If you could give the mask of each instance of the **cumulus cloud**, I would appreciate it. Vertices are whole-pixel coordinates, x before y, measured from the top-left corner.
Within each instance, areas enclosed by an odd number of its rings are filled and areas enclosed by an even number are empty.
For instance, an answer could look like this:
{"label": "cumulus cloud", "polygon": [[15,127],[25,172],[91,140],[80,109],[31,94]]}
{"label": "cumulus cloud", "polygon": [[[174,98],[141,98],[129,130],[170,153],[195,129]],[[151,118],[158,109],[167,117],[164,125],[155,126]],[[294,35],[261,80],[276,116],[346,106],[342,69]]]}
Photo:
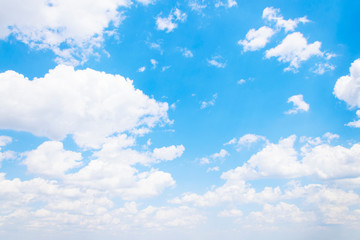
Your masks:
{"label": "cumulus cloud", "polygon": [[[350,108],[360,108],[360,59],[356,59],[351,65],[350,70],[350,74],[345,76],[340,77],[337,81],[334,88],[333,94],[339,99],[345,101]],[[352,127],[360,128],[360,120],[354,120],[346,125]],[[359,119],[360,117],[360,110],[357,110],[356,114]]]}
{"label": "cumulus cloud", "polygon": [[181,156],[185,150],[184,146],[183,145],[179,145],[177,146],[173,145],[169,147],[155,148],[153,151],[153,157],[160,160],[172,160],[176,158]]}
{"label": "cumulus cloud", "polygon": [[280,13],[280,9],[277,9],[272,7],[268,7],[263,10],[263,13],[262,18],[266,20],[275,23],[276,27],[280,28],[284,28],[286,32],[290,31],[294,31],[298,24],[301,23],[305,23],[309,22],[309,21],[306,16],[294,19],[290,19],[286,20],[283,17]]}
{"label": "cumulus cloud", "polygon": [[168,16],[169,17],[162,17],[158,16],[156,19],[156,23],[158,31],[159,30],[166,31],[166,33],[172,32],[174,29],[178,27],[178,22],[185,22],[185,21],[187,17],[186,13],[181,12],[178,8],[173,8]]}
{"label": "cumulus cloud", "polygon": [[360,59],[356,59],[351,65],[350,70],[350,74],[345,76],[340,77],[337,81],[334,88],[334,94],[337,98],[346,102],[350,108],[356,108],[354,107],[360,108]]}
{"label": "cumulus cloud", "polygon": [[287,102],[290,103],[292,103],[294,106],[294,108],[290,110],[287,111],[286,114],[296,114],[301,111],[308,112],[310,107],[308,103],[306,103],[303,99],[303,95],[299,94],[300,95],[295,95],[290,97]]}
{"label": "cumulus cloud", "polygon": [[360,149],[360,144],[355,144],[348,148],[341,146],[333,146],[320,142],[313,147],[309,146],[301,148],[301,152],[297,151],[294,146],[297,137],[293,135],[290,137],[280,140],[278,144],[269,143],[260,151],[252,156],[244,165],[223,173],[222,178],[230,180],[269,178],[295,178],[307,176],[313,176],[317,178],[327,180],[331,179],[350,178],[356,177],[360,172],[360,167],[357,166],[360,161],[359,153]]}
{"label": "cumulus cloud", "polygon": [[243,46],[243,48],[244,52],[249,51],[255,51],[260,49],[264,47],[268,43],[270,39],[275,33],[275,32],[272,28],[265,26],[263,26],[257,30],[253,29],[250,29],[248,33],[247,32],[246,37],[244,40],[240,40],[239,39],[238,44]]}
{"label": "cumulus cloud", "polygon": [[167,115],[168,104],[157,102],[133,87],[132,81],[121,76],[108,74],[90,69],[78,70],[68,66],[60,65],[41,78],[36,78],[30,81],[22,75],[10,70],[0,74],[0,99],[2,106],[0,113],[0,128],[29,132],[37,136],[43,136],[55,140],[61,140],[70,134],[79,146],[84,147],[97,148],[103,143],[105,138],[111,134],[124,132],[145,127],[150,128],[161,122],[165,123],[169,122]]}
{"label": "cumulus cloud", "polygon": [[[217,187],[213,186],[210,190],[202,194],[188,192],[170,201],[176,204],[188,204],[199,207],[226,206],[239,206],[239,208],[234,208],[220,212],[219,216],[236,218],[237,222],[250,227],[271,228],[286,224],[296,224],[300,223],[313,224],[346,224],[353,225],[360,219],[355,208],[360,202],[360,196],[352,190],[346,191],[333,184],[334,182],[345,184],[349,183],[349,178],[357,181],[360,173],[359,156],[360,144],[355,144],[349,147],[332,146],[323,142],[335,135],[329,133],[322,136],[319,141],[308,148],[299,151],[295,149],[296,135],[280,140],[278,144],[269,143],[262,150],[255,154],[243,165],[222,174],[221,178],[225,180],[224,184]],[[323,184],[310,184],[302,186],[300,180],[291,180],[283,188],[266,186],[262,189],[252,187],[250,182],[245,181],[263,178],[267,181],[274,178],[281,179],[294,178],[301,179],[306,176],[321,179]],[[259,211],[251,211],[247,214],[243,213],[242,209],[248,210],[248,203],[264,205],[263,210]],[[311,143],[314,138],[306,138],[304,142]],[[307,207],[307,211],[301,210],[302,205]]]}
{"label": "cumulus cloud", "polygon": [[0,39],[5,39],[10,35],[36,49],[50,49],[58,56],[56,60],[59,63],[65,63],[75,65],[86,61],[88,57],[94,53],[94,49],[99,48],[103,42],[106,31],[109,27],[118,27],[124,17],[120,8],[130,6],[131,1],[127,0],[109,0],[105,1],[87,0],[80,0],[75,2],[70,0],[57,1],[39,0],[28,2],[24,2],[17,0],[5,0],[0,2],[0,14],[2,18],[0,25]]}
{"label": "cumulus cloud", "polygon": [[308,45],[307,40],[302,34],[298,32],[294,32],[286,36],[281,43],[277,46],[271,49],[267,50],[265,54],[266,58],[277,57],[278,61],[286,63],[290,63],[289,67],[284,70],[287,71],[296,71],[300,66],[301,62],[308,60],[311,56],[322,56],[323,52],[320,50],[321,42],[317,41]]}

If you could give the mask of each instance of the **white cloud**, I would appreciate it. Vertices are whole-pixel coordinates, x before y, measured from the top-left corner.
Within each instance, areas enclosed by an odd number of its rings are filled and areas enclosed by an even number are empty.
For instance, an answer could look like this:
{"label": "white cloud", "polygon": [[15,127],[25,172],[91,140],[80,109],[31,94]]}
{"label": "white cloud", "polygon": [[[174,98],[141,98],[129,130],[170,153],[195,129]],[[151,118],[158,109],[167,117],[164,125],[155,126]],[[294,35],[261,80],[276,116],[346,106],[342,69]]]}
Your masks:
{"label": "white cloud", "polygon": [[315,66],[315,67],[312,71],[317,74],[321,75],[328,71],[331,71],[335,69],[334,65],[327,63],[317,63]]}
{"label": "white cloud", "polygon": [[351,127],[360,128],[360,114],[360,110],[357,110],[356,114],[359,119],[359,120],[355,120],[352,122],[350,122],[347,124],[346,125]]}
{"label": "white cloud", "polygon": [[[306,176],[314,176],[320,179],[331,180],[329,179],[354,178],[360,174],[360,144],[355,144],[349,148],[341,146],[333,146],[326,144],[319,143],[312,147],[308,145],[299,153],[294,147],[296,136],[293,135],[285,139],[280,140],[278,144],[269,143],[260,151],[252,156],[244,165],[223,173],[222,178],[234,181],[246,179],[271,178],[296,178]],[[302,159],[298,158],[302,155]]]}
{"label": "white cloud", "polygon": [[269,204],[265,204],[262,211],[252,212],[248,215],[246,219],[246,223],[248,227],[254,227],[258,229],[261,228],[265,228],[268,226],[273,226],[280,223],[283,224],[308,222],[314,222],[315,218],[314,214],[310,212],[306,213],[301,211],[295,204],[290,204],[283,202],[281,202],[274,206]]}
{"label": "white cloud", "polygon": [[158,31],[159,30],[166,31],[166,33],[172,32],[174,29],[178,27],[178,22],[185,22],[185,21],[187,17],[186,13],[181,12],[178,8],[173,8],[168,16],[169,17],[161,17],[159,15],[156,19],[156,23]]}
{"label": "white cloud", "polygon": [[245,79],[241,79],[237,81],[237,84],[241,85],[246,83],[246,80]]}
{"label": "white cloud", "polygon": [[180,49],[184,57],[188,58],[192,58],[193,57],[193,53],[189,50],[187,48],[183,48],[181,49]]}
{"label": "white cloud", "polygon": [[244,40],[240,40],[239,39],[238,44],[243,46],[244,51],[255,51],[260,49],[264,47],[268,43],[270,39],[275,33],[273,29],[266,26],[263,26],[257,30],[253,29],[250,29],[248,33],[247,32],[246,37]]}
{"label": "white cloud", "polygon": [[230,155],[225,149],[221,149],[220,152],[216,153],[213,154],[207,157],[204,157],[200,159],[200,164],[209,164],[211,160],[216,160],[223,159],[228,156],[230,156]]}
{"label": "white cloud", "polygon": [[157,67],[158,61],[154,59],[150,59],[150,63],[152,64],[153,67],[151,68],[154,69]]}
{"label": "white cloud", "polygon": [[12,138],[8,136],[0,136],[0,166],[1,168],[1,164],[2,160],[15,158],[16,157],[16,153],[12,151],[1,151],[3,147],[7,145],[12,142]]}
{"label": "white cloud", "polygon": [[244,146],[249,147],[253,144],[260,141],[264,141],[267,142],[267,140],[264,136],[253,134],[246,134],[244,135],[238,139],[234,138],[232,139],[228,142],[223,145],[235,145],[238,151]]}
{"label": "white cloud", "polygon": [[215,2],[215,7],[219,7],[223,6],[229,8],[236,6],[237,6],[237,2],[234,0],[217,0],[216,4]]}
{"label": "white cloud", "polygon": [[206,172],[220,171],[218,170],[220,170],[218,166],[214,166],[216,167],[208,168]]}
{"label": "white cloud", "polygon": [[285,20],[281,14],[280,16],[280,9],[276,9],[272,7],[268,7],[263,10],[263,13],[262,18],[266,20],[275,22],[276,26],[279,28],[285,28],[283,29],[287,32],[290,31],[294,31],[298,24],[301,23],[305,23],[309,22],[309,21],[306,16],[304,17],[293,19],[291,19]]}
{"label": "white cloud", "polygon": [[120,9],[118,8],[130,6],[131,1],[127,0],[109,0],[105,1],[87,0],[80,0],[75,2],[71,0],[54,1],[42,0],[37,0],[29,2],[25,2],[18,0],[5,0],[0,2],[0,15],[2,18],[0,25],[0,39],[5,39],[11,35],[15,36],[18,40],[23,42],[31,47],[38,49],[50,49],[58,56],[56,60],[59,63],[65,63],[75,65],[85,62],[89,56],[94,54],[94,49],[99,48],[103,42],[106,29],[111,26],[118,27],[124,17]]}
{"label": "white cloud", "polygon": [[230,155],[225,149],[221,149],[219,153],[215,153],[211,155],[211,158],[215,160],[218,159],[225,158],[225,157]]}
{"label": "white cloud", "polygon": [[155,148],[153,151],[153,157],[156,159],[170,161],[168,160],[172,160],[181,156],[185,150],[185,147],[182,145],[176,145],[178,146],[173,145],[169,147]]}
{"label": "white cloud", "polygon": [[228,210],[225,210],[221,211],[218,215],[222,217],[241,217],[243,216],[243,212],[241,210],[237,209],[232,209]]}
{"label": "white cloud", "polygon": [[360,59],[356,59],[351,65],[350,70],[350,74],[345,76],[340,77],[337,81],[334,88],[334,95],[339,99],[344,101],[348,104],[350,108],[354,108],[356,107],[360,108]]}
{"label": "white cloud", "polygon": [[219,59],[223,59],[222,58],[221,56],[217,56],[213,57],[213,58],[209,60],[208,58],[207,61],[211,66],[214,66],[218,68],[224,68],[226,67],[226,63],[224,62],[219,61]]}
{"label": "white cloud", "polygon": [[296,71],[300,67],[300,63],[307,60],[313,56],[322,56],[323,54],[320,49],[322,43],[318,41],[308,45],[306,37],[305,39],[302,34],[298,32],[294,32],[286,36],[281,43],[277,46],[273,48],[266,51],[266,58],[277,57],[279,61],[287,63],[291,63],[289,67],[284,70],[289,72],[289,70]]}
{"label": "white cloud", "polygon": [[337,134],[333,134],[329,132],[326,133],[322,136],[327,139],[327,140],[329,144],[332,140],[340,138],[341,137]]}
{"label": "white cloud", "polygon": [[3,147],[12,142],[12,138],[8,136],[0,136],[0,151],[2,146]]}
{"label": "white cloud", "polygon": [[139,68],[138,71],[139,72],[143,72],[147,69],[145,68],[147,67],[143,66]]}
{"label": "white cloud", "polygon": [[145,127],[150,128],[161,122],[169,122],[167,115],[168,104],[157,102],[145,95],[141,91],[134,88],[132,81],[121,76],[108,74],[90,69],[80,70],[75,70],[71,67],[60,65],[41,78],[36,78],[30,81],[22,75],[10,70],[0,74],[0,100],[2,104],[0,111],[0,128],[29,132],[37,136],[43,136],[55,140],[63,140],[69,133],[80,147],[99,147],[106,137],[113,134]]}
{"label": "white cloud", "polygon": [[289,98],[287,102],[289,103],[293,103],[294,107],[293,109],[287,111],[286,114],[296,114],[300,111],[304,111],[305,112],[309,111],[310,105],[303,100],[303,95],[299,94],[300,95],[296,95],[289,97]]}
{"label": "white cloud", "polygon": [[215,102],[217,98],[217,93],[215,93],[214,95],[213,93],[212,99],[208,101],[202,101],[201,104],[200,109],[202,109],[206,108],[210,106],[214,106],[215,104]]}
{"label": "white cloud", "polygon": [[48,141],[43,143],[36,149],[25,153],[25,158],[23,164],[27,165],[28,172],[52,178],[53,177],[63,177],[66,171],[73,168],[81,166],[82,162],[81,163],[82,157],[80,153],[69,151],[64,150],[62,142],[52,141]]}

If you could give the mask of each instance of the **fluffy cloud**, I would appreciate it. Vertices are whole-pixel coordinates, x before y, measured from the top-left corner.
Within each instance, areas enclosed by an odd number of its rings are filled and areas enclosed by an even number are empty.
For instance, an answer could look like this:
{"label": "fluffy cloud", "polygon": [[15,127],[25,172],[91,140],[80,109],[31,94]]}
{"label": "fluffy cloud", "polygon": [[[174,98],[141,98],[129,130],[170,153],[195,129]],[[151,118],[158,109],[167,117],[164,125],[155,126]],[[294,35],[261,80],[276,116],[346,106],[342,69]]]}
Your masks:
{"label": "fluffy cloud", "polygon": [[3,147],[12,142],[12,138],[8,136],[0,136],[0,166],[1,168],[1,164],[2,160],[7,159],[15,158],[16,155],[15,152],[11,151],[1,151]]}
{"label": "fluffy cloud", "polygon": [[268,43],[270,39],[275,33],[275,32],[272,28],[265,26],[263,26],[257,30],[253,29],[249,30],[250,31],[246,34],[246,38],[244,40],[240,40],[239,39],[238,44],[243,46],[244,51],[255,51],[260,49],[264,47]]}
{"label": "fluffy cloud", "polygon": [[297,137],[293,135],[290,137],[280,140],[278,144],[269,143],[260,151],[252,156],[244,165],[228,171],[222,174],[222,178],[228,180],[237,181],[245,179],[274,178],[296,178],[306,176],[314,176],[320,179],[326,180],[357,177],[360,173],[360,156],[360,144],[355,144],[349,148],[341,146],[333,146],[319,142],[319,144],[313,147],[308,145],[299,152],[295,149],[294,145]]}
{"label": "fluffy cloud", "polygon": [[304,38],[302,34],[298,32],[294,32],[286,36],[281,43],[277,46],[273,48],[266,51],[266,58],[277,57],[279,61],[287,63],[291,63],[289,67],[284,70],[289,72],[289,70],[296,71],[300,67],[300,63],[307,60],[313,56],[322,56],[323,52],[320,50],[321,42],[317,41],[309,45],[306,38]]}
{"label": "fluffy cloud", "polygon": [[70,0],[55,1],[41,0],[37,0],[25,3],[19,0],[5,0],[0,2],[0,14],[2,18],[0,25],[0,39],[5,39],[11,34],[21,41],[35,48],[42,49],[51,49],[58,57],[56,61],[62,63],[64,62],[75,65],[80,63],[86,61],[89,56],[94,53],[94,49],[99,47],[103,41],[105,30],[110,26],[117,27],[121,22],[123,17],[119,7],[127,7],[131,5],[131,0],[108,0],[104,1],[88,0],[80,0],[75,2]]}
{"label": "fluffy cloud", "polygon": [[51,231],[59,228],[71,230],[73,233],[77,229],[83,229],[123,230],[131,228],[153,229],[158,230],[170,227],[191,227],[204,221],[206,219],[194,209],[186,206],[168,207],[140,206],[134,202],[125,202],[122,207],[116,206],[114,202],[105,195],[98,191],[67,186],[61,186],[55,181],[47,181],[40,178],[24,181],[18,179],[10,180],[5,180],[3,172],[0,175],[0,193],[2,197],[0,200],[0,210],[2,214],[0,221],[0,225],[15,227],[19,224],[34,229],[41,229],[45,228]]}
{"label": "fluffy cloud", "polygon": [[28,171],[31,173],[53,177],[62,177],[67,170],[80,166],[81,164],[82,157],[80,153],[69,151],[64,150],[62,142],[52,141],[48,141],[43,143],[36,149],[25,153],[25,159],[23,162],[27,167]]}
{"label": "fluffy cloud", "polygon": [[290,97],[287,102],[289,103],[293,103],[294,107],[293,109],[287,111],[286,114],[296,114],[300,111],[304,111],[306,112],[308,111],[310,107],[308,103],[306,103],[303,99],[303,95],[299,94],[300,95],[295,95]]}
{"label": "fluffy cloud", "polygon": [[153,156],[155,159],[164,160],[172,160],[182,155],[185,149],[183,145],[181,145],[175,146],[173,145],[169,147],[155,148],[153,151]]}
{"label": "fluffy cloud", "polygon": [[80,70],[75,70],[71,67],[60,65],[41,78],[36,78],[32,81],[13,71],[8,71],[0,74],[0,99],[2,106],[0,113],[0,128],[29,132],[39,136],[44,136],[54,140],[64,139],[68,134],[72,135],[78,145],[84,147],[99,147],[106,137],[113,134],[145,127],[149,128],[160,122],[169,122],[167,115],[168,104],[157,102],[133,87],[132,81],[121,76],[108,74],[90,69]]}
{"label": "fluffy cloud", "polygon": [[280,13],[280,9],[276,9],[272,7],[268,7],[263,10],[263,16],[262,14],[263,19],[267,20],[271,22],[275,22],[276,27],[281,28],[285,28],[283,29],[287,32],[290,31],[294,31],[298,24],[301,23],[305,23],[309,22],[309,21],[306,16],[304,17],[293,19],[291,19],[285,20],[281,14]]}
{"label": "fluffy cloud", "polygon": [[337,81],[334,88],[334,94],[337,98],[346,102],[351,108],[356,108],[354,107],[360,108],[360,59],[356,59],[351,65],[350,70],[350,74],[345,76],[340,77]]}
{"label": "fluffy cloud", "polygon": [[174,9],[173,8],[168,16],[169,17],[162,17],[158,16],[156,19],[156,23],[158,31],[159,30],[166,31],[166,33],[172,32],[174,29],[178,27],[178,22],[185,22],[185,21],[187,17],[186,13],[181,12],[179,9],[175,8]]}

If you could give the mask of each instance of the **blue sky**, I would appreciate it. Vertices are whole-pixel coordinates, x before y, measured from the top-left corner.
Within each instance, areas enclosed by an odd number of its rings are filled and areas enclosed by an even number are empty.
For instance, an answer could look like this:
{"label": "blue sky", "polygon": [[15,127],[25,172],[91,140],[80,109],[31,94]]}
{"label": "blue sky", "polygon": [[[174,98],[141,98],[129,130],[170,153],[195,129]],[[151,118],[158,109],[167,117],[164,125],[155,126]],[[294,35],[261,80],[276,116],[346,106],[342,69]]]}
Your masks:
{"label": "blue sky", "polygon": [[2,0],[0,7],[0,236],[5,239],[100,239],[220,239],[306,239],[355,239],[360,232],[360,46],[359,16],[360,4],[356,1],[280,1],[202,0],[170,1],[154,0],[60,1],[38,0],[30,2]]}

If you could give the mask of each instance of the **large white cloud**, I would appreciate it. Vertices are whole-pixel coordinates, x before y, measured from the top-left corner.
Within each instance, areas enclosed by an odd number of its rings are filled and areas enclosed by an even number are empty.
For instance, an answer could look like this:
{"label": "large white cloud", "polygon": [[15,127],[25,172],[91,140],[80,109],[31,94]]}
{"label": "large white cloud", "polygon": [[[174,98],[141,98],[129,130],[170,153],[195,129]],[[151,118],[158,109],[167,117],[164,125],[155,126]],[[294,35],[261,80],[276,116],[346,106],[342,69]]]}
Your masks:
{"label": "large white cloud", "polygon": [[68,66],[60,65],[41,78],[36,78],[31,81],[14,71],[8,71],[0,74],[0,101],[2,105],[0,112],[0,128],[31,132],[38,136],[44,136],[54,140],[60,140],[71,134],[78,145],[84,147],[99,147],[106,137],[112,134],[132,130],[139,127],[152,127],[157,123],[164,123],[169,122],[167,115],[168,104],[155,101],[133,87],[132,81],[121,76],[108,74],[90,69],[76,70]]}
{"label": "large white cloud", "polygon": [[[356,59],[351,65],[350,70],[350,74],[345,76],[340,77],[337,81],[334,88],[334,94],[337,98],[346,102],[350,108],[360,108],[360,59]],[[348,126],[353,127],[360,128],[360,120],[355,120],[347,124]],[[360,118],[360,110],[357,110],[356,115]]]}
{"label": "large white cloud", "polygon": [[351,108],[356,108],[354,107],[360,108],[360,59],[356,59],[351,65],[350,70],[350,74],[345,76],[340,77],[337,81],[334,88],[334,95],[341,100],[345,101]]}
{"label": "large white cloud", "polygon": [[286,71],[290,70],[295,71],[300,67],[300,63],[307,60],[313,56],[323,56],[323,52],[320,50],[321,42],[317,41],[308,45],[307,40],[302,33],[298,32],[294,32],[286,36],[281,43],[277,46],[273,48],[266,51],[266,58],[277,57],[279,61],[287,63],[291,63],[289,67],[285,69]]}
{"label": "large white cloud", "polygon": [[50,49],[58,56],[57,62],[64,62],[75,65],[87,60],[88,56],[92,54],[94,49],[100,46],[103,40],[106,29],[111,25],[117,27],[123,19],[123,15],[120,8],[130,6],[131,0],[105,0],[101,1],[93,0],[79,0],[75,1],[69,0],[36,0],[32,1],[10,0],[4,0],[0,2],[0,39],[6,39],[11,33],[19,40],[33,47],[43,49],[43,48]]}

